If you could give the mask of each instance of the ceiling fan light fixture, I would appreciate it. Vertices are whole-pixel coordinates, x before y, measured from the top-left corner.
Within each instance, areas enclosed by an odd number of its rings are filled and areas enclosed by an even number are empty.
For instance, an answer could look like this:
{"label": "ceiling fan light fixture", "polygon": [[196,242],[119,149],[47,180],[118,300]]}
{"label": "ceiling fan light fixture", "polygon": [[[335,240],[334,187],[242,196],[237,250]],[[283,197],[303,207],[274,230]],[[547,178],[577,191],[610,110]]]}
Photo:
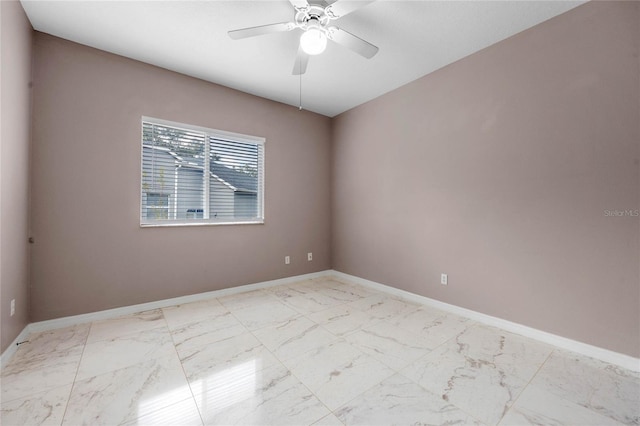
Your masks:
{"label": "ceiling fan light fixture", "polygon": [[327,37],[325,33],[321,29],[315,28],[310,28],[303,33],[300,38],[300,45],[303,51],[309,55],[317,55],[322,53],[326,49],[327,41]]}

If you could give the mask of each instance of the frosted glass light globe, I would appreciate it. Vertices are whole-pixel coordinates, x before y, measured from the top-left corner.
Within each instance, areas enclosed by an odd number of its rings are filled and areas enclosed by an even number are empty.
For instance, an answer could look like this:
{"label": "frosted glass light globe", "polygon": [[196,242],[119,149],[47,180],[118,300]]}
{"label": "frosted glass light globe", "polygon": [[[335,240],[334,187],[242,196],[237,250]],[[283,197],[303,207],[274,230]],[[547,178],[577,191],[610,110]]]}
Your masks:
{"label": "frosted glass light globe", "polygon": [[317,55],[321,53],[325,50],[327,43],[327,39],[326,34],[322,31],[316,28],[311,28],[306,31],[301,35],[300,40],[300,46],[304,52],[310,55]]}

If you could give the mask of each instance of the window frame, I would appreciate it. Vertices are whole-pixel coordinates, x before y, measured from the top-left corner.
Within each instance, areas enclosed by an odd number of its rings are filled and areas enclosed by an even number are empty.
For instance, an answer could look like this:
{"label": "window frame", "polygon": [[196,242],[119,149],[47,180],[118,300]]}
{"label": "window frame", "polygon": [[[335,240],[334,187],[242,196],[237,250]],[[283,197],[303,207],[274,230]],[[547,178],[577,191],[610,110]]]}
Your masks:
{"label": "window frame", "polygon": [[[170,121],[146,116],[142,116],[140,122],[140,135],[139,188],[140,192],[139,225],[142,228],[169,227],[200,226],[235,225],[265,224],[264,210],[265,188],[265,152],[266,138],[253,136],[188,124]],[[143,187],[144,171],[144,123],[176,128],[192,132],[202,132],[205,136],[205,147],[206,155],[209,155],[211,139],[221,139],[225,141],[252,144],[260,146],[260,154],[258,156],[257,209],[258,217],[245,220],[227,220],[215,218],[204,219],[200,218],[185,220],[164,219],[154,220],[144,219],[143,212],[148,207],[144,203],[145,192]],[[207,193],[206,200],[202,207],[207,210],[210,203]]]}

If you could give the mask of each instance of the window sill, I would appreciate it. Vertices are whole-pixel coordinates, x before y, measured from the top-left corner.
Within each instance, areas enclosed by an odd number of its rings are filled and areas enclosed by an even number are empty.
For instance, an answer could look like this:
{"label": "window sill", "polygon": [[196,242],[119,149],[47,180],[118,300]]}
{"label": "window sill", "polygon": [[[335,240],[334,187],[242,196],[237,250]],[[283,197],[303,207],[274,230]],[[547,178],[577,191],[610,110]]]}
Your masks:
{"label": "window sill", "polygon": [[153,228],[176,227],[181,227],[204,226],[214,226],[237,225],[262,225],[265,223],[264,220],[256,220],[254,221],[241,221],[219,222],[182,222],[160,223],[148,223],[140,224],[140,228]]}

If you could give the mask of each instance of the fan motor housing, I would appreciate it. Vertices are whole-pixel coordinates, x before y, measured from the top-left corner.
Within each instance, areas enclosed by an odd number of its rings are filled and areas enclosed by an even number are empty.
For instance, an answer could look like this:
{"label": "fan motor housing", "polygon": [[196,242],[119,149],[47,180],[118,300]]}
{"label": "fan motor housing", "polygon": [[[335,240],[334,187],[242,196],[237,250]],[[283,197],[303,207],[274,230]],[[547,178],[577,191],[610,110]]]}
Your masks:
{"label": "fan motor housing", "polygon": [[316,5],[309,5],[308,7],[301,9],[296,9],[295,20],[297,26],[305,31],[310,28],[316,28],[324,30],[330,19],[325,12],[324,8]]}

